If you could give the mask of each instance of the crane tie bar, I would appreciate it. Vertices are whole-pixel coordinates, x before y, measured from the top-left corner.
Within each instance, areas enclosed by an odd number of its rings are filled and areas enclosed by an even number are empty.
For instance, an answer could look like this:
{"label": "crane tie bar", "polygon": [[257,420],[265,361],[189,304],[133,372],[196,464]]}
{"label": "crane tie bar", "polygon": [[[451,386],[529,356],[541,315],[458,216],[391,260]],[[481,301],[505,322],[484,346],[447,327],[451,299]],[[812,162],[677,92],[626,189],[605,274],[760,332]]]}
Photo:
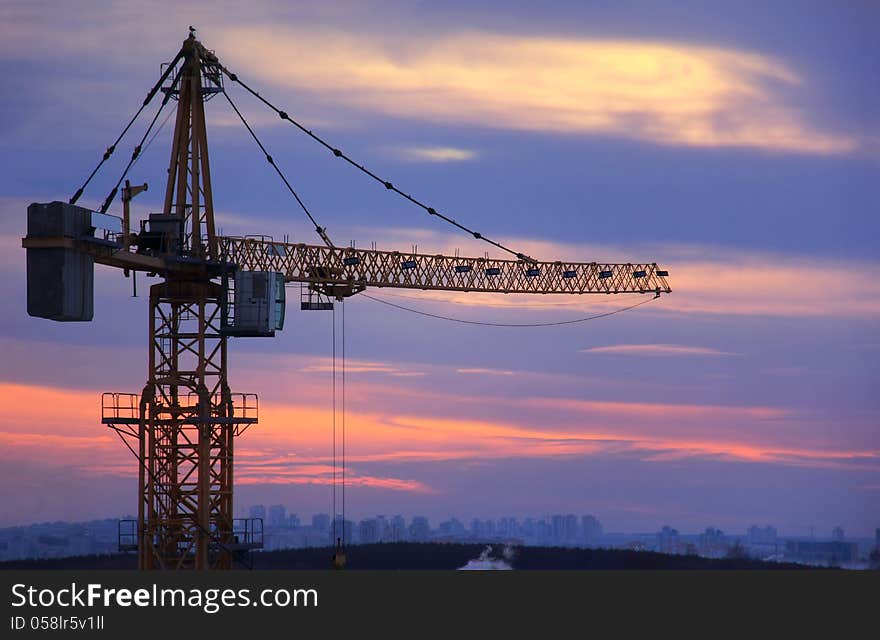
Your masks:
{"label": "crane tie bar", "polygon": [[175,66],[184,54],[182,48],[146,96],[140,107],[113,143],[105,151],[102,158],[81,186],[69,200],[69,204],[75,204],[81,196],[88,185],[105,162],[111,157],[119,143],[158,91],[167,78],[173,70]]}
{"label": "crane tie bar", "polygon": [[320,226],[308,208],[294,189],[271,155],[269,153],[243,115],[226,92],[222,93],[263,153],[267,161],[273,168],[282,180],[289,191],[310,220],[314,225],[316,231],[328,247],[333,248],[334,246],[326,232],[326,228]]}

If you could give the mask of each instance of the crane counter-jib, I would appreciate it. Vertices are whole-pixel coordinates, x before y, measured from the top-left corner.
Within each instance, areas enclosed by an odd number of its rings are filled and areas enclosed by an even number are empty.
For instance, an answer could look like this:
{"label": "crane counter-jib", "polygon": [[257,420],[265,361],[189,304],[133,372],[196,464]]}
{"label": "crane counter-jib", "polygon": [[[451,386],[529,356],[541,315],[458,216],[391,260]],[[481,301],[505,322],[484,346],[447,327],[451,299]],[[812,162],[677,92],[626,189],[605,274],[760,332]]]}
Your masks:
{"label": "crane counter-jib", "polygon": [[666,279],[669,274],[655,263],[621,263],[529,262],[488,258],[462,257],[367,249],[343,248],[279,242],[263,239],[226,237],[217,237],[220,261],[233,263],[238,269],[252,271],[268,271],[282,273],[286,281],[338,285],[355,284],[361,287],[388,287],[432,290],[543,294],[629,293],[667,293],[671,291]]}

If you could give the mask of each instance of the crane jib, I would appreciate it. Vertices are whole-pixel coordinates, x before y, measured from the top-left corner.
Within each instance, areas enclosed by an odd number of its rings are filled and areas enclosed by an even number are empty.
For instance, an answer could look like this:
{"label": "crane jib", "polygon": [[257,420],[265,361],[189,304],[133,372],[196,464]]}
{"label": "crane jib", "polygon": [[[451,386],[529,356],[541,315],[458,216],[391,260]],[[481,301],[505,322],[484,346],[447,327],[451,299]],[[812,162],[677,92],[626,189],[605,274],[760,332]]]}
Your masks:
{"label": "crane jib", "polygon": [[240,270],[282,273],[287,282],[336,285],[356,284],[362,287],[385,287],[502,293],[581,294],[592,293],[667,293],[671,291],[666,279],[668,271],[660,269],[655,263],[613,263],[531,262],[486,258],[473,258],[325,246],[276,242],[265,239],[222,237],[217,238],[220,260],[233,264]]}

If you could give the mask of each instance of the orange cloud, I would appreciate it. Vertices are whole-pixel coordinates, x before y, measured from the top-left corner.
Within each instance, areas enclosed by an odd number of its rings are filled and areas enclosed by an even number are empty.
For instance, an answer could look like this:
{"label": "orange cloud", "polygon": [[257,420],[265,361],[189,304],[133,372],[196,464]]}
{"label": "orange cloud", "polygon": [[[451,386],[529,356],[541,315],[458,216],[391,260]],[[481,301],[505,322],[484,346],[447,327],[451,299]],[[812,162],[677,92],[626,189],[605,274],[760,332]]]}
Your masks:
{"label": "orange cloud", "polygon": [[460,374],[473,375],[509,376],[514,375],[514,372],[510,370],[502,370],[487,368],[459,368],[455,371]]}
{"label": "orange cloud", "polygon": [[468,161],[473,160],[477,157],[477,153],[471,150],[452,147],[405,147],[396,149],[396,155],[405,161],[416,162],[443,163]]}
{"label": "orange cloud", "polygon": [[0,386],[0,410],[4,416],[3,430],[11,434],[55,434],[61,437],[71,438],[76,436],[89,438],[101,433],[112,434],[101,426],[101,394],[96,392],[3,382]]}
{"label": "orange cloud", "polygon": [[[853,137],[825,132],[809,124],[801,108],[785,96],[793,88],[803,88],[804,78],[778,60],[746,51],[670,42],[551,37],[479,32],[430,35],[430,46],[425,46],[426,35],[416,34],[389,38],[364,33],[290,28],[275,25],[234,28],[211,38],[224,62],[238,72],[286,88],[329,96],[332,100],[391,115],[441,122],[542,131],[612,135],[660,144],[702,147],[749,147],[769,150],[827,154],[850,152],[858,145]],[[264,64],[270,54],[274,64]]]}
{"label": "orange cloud", "polygon": [[[817,445],[784,446],[773,442],[773,431],[751,431],[750,436],[728,426],[785,420],[787,426],[797,425],[797,413],[782,408],[705,406],[664,403],[623,403],[544,398],[505,401],[507,406],[537,409],[541,415],[561,414],[535,427],[531,418],[520,411],[517,418],[481,420],[443,416],[438,408],[402,415],[384,408],[347,412],[347,478],[355,485],[401,491],[428,492],[432,490],[418,480],[362,471],[362,465],[401,462],[604,455],[627,455],[658,462],[694,457],[707,457],[770,464],[877,469],[880,450]],[[0,434],[3,456],[37,460],[44,464],[75,467],[88,474],[131,475],[136,467],[130,453],[97,420],[96,393],[0,383],[0,397],[26,398],[27,402],[6,407],[7,429]],[[259,424],[248,430],[237,449],[237,481],[246,484],[268,483],[325,484],[331,482],[331,410],[304,405],[263,403]],[[46,415],[65,415],[67,419],[49,423],[36,419]],[[70,416],[65,413],[67,407],[80,408]],[[727,426],[719,431],[719,421]]]}
{"label": "orange cloud", "polygon": [[693,418],[707,419],[720,416],[742,418],[754,420],[770,420],[791,417],[794,413],[788,409],[769,407],[705,405],[695,404],[625,402],[614,402],[566,399],[562,398],[537,398],[524,400],[525,404],[556,410],[569,410],[599,414],[625,415],[639,418],[652,417],[661,417],[674,419]]}
{"label": "orange cloud", "polygon": [[580,350],[584,353],[592,353],[630,355],[665,356],[733,356],[742,354],[721,351],[713,348],[666,344],[623,344],[597,347]]}
{"label": "orange cloud", "polygon": [[[373,373],[387,374],[389,375],[403,377],[410,377],[423,376],[425,372],[406,370],[388,363],[371,361],[363,361],[348,359],[346,362],[346,374]],[[330,373],[334,370],[331,360],[327,358],[313,358],[309,364],[299,370],[308,373]],[[341,364],[337,364],[337,371],[341,373]]]}

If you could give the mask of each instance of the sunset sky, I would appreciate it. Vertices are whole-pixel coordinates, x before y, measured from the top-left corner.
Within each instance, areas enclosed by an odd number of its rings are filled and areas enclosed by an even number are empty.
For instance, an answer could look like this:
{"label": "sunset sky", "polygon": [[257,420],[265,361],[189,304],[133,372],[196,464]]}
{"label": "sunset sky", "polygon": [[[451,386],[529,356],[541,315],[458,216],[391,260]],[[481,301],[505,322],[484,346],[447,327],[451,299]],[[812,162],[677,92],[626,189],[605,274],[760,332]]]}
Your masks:
{"label": "sunset sky", "polygon": [[[543,260],[658,262],[670,271],[671,294],[631,311],[581,324],[542,328],[466,326],[409,314],[358,296],[347,302],[349,517],[402,513],[439,519],[593,513],[609,531],[651,531],[667,524],[687,532],[714,526],[739,534],[752,524],[773,524],[784,534],[828,534],[838,524],[850,535],[871,535],[880,524],[880,196],[879,6],[868,2],[426,2],[53,2],[5,0],[0,4],[0,296],[0,525],[121,516],[136,511],[136,462],[115,435],[100,424],[101,391],[140,392],[147,377],[147,278],[140,277],[138,298],[120,272],[97,266],[94,322],[55,323],[26,315],[24,237],[28,203],[68,200],[128,120],[194,24],[201,41],[254,88],[367,166],[453,218]],[[330,511],[330,314],[298,311],[299,288],[290,288],[286,327],[276,338],[231,340],[232,390],[260,394],[261,421],[237,442],[236,513],[255,503],[281,503],[304,516]],[[487,248],[389,193],[341,162],[233,85],[229,92],[335,243],[481,256]],[[222,97],[207,103],[215,208],[224,235],[290,235],[296,242],[320,242]],[[567,320],[628,306],[642,297],[524,297],[379,290],[370,293],[396,304],[471,320],[519,323]],[[166,125],[129,176],[151,187],[132,204],[135,218],[160,209],[173,120]],[[149,119],[141,119],[78,204],[98,208],[120,174]]]}

